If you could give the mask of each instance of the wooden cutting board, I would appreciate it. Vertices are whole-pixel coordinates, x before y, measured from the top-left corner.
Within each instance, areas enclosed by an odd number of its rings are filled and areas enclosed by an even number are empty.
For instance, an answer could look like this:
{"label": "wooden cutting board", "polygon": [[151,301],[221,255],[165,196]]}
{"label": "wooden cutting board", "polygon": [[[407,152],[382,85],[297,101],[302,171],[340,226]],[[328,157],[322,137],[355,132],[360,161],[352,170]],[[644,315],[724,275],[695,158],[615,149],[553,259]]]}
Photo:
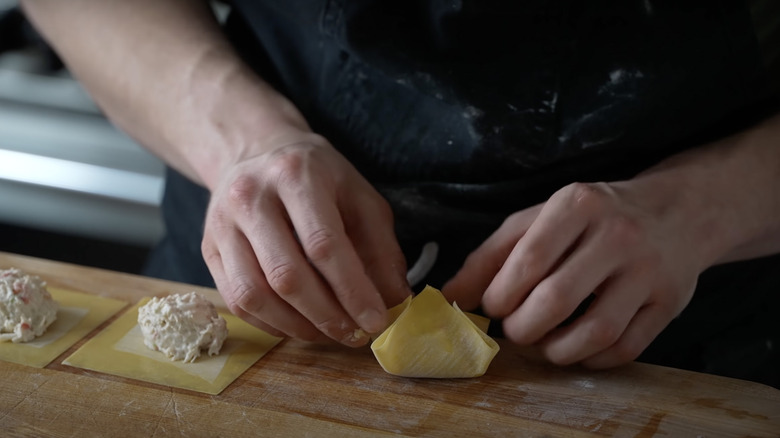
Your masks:
{"label": "wooden cutting board", "polygon": [[[0,430],[3,436],[178,436],[193,437],[292,436],[337,437],[366,436],[566,436],[619,436],[642,437],[665,436],[731,436],[780,437],[780,391],[756,383],[636,363],[610,371],[594,372],[574,367],[560,368],[547,365],[507,342],[500,342],[501,350],[484,377],[472,379],[427,380],[395,377],[384,373],[368,348],[358,349],[285,340],[217,396],[207,395],[64,366],[61,361],[81,345],[82,341],[42,370],[0,361]],[[199,290],[220,304],[219,294],[214,290],[9,254],[0,252],[0,269],[14,266],[43,277],[52,286],[135,302],[142,296]]]}

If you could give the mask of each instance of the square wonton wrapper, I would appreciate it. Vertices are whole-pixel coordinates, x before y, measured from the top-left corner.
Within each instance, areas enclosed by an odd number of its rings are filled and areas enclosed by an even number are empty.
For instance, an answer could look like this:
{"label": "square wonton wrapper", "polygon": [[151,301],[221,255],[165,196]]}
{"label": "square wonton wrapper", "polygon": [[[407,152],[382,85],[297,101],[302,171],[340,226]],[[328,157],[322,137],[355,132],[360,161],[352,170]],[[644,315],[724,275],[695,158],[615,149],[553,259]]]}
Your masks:
{"label": "square wonton wrapper", "polygon": [[215,395],[219,393],[280,342],[282,338],[274,337],[230,314],[220,313],[227,321],[228,335],[218,355],[210,356],[205,352],[192,363],[171,360],[161,352],[151,350],[143,343],[143,336],[137,322],[138,308],[150,300],[146,297],[130,309],[102,332],[86,343],[77,351],[62,363],[68,365],[153,383]]}
{"label": "square wonton wrapper", "polygon": [[499,350],[498,344],[485,333],[490,320],[486,318],[462,312],[455,303],[451,306],[437,289],[427,286],[421,293],[390,310],[390,318],[394,320],[390,325],[371,345],[372,350],[383,369],[390,374],[408,377],[447,378],[460,378],[477,377],[483,375]]}
{"label": "square wonton wrapper", "polygon": [[129,303],[95,295],[47,287],[53,298],[60,305],[57,314],[57,318],[47,329],[43,335],[29,342],[23,343],[4,342],[0,343],[0,360],[7,361],[39,368],[43,368],[72,346],[114,315]]}

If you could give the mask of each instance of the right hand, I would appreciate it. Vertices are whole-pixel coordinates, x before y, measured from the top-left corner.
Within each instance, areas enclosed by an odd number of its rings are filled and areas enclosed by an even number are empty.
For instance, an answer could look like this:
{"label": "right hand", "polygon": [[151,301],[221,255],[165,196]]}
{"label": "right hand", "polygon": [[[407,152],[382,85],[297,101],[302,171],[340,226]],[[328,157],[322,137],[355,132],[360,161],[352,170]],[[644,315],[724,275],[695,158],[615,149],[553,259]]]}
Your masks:
{"label": "right hand", "polygon": [[[312,133],[297,108],[241,60],[219,26],[206,2],[140,0],[132,1],[80,0],[71,2],[34,0],[23,2],[25,10],[112,122],[189,179],[208,188],[211,193],[202,246],[204,258],[226,303],[235,314],[274,334],[314,339],[326,336],[351,345],[363,344],[368,340],[350,341],[357,328],[375,332],[383,328],[387,306],[397,303],[410,293],[405,278],[405,262],[394,236],[391,214],[386,202],[326,140]],[[107,27],[113,29],[108,38],[93,38]]]}
{"label": "right hand", "polygon": [[344,157],[323,138],[315,134],[299,132],[262,146],[263,153],[249,154],[222,170],[213,191],[206,217],[202,253],[218,288],[230,310],[236,315],[271,334],[313,340],[333,339],[349,346],[362,346],[369,340],[367,336],[355,338],[358,327],[371,334],[385,328],[387,308],[400,302],[411,293],[405,279],[406,263],[394,234],[392,213],[387,203]]}

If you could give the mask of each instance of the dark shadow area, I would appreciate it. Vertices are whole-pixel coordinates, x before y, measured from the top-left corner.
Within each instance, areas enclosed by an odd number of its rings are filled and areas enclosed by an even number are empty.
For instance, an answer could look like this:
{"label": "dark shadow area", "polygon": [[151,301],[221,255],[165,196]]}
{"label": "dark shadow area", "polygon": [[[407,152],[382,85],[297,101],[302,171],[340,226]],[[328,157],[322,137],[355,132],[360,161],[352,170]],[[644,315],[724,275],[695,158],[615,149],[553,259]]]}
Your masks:
{"label": "dark shadow area", "polygon": [[4,224],[0,224],[0,251],[8,252],[82,265],[135,274],[139,274],[150,249],[145,247],[122,244],[93,239],[37,230]]}

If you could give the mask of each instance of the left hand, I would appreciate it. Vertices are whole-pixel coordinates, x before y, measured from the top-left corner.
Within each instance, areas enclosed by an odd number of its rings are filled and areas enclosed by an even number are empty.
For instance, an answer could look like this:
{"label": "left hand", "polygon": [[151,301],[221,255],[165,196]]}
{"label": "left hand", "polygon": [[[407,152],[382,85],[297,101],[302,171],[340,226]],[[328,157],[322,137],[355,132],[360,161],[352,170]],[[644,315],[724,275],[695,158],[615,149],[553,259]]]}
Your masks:
{"label": "left hand", "polygon": [[[536,344],[549,361],[562,365],[580,362],[591,368],[606,368],[634,360],[668,324],[683,310],[693,295],[698,275],[707,265],[704,244],[696,241],[703,234],[694,228],[697,222],[685,209],[673,208],[684,192],[673,184],[653,185],[634,180],[616,183],[577,183],[561,188],[546,203],[512,214],[493,235],[468,257],[464,265],[454,278],[443,287],[443,294],[466,309],[477,307],[480,297],[484,309],[491,317],[502,318],[505,335],[514,342],[523,345]],[[591,293],[596,297],[585,313],[566,326],[560,326]]]}

